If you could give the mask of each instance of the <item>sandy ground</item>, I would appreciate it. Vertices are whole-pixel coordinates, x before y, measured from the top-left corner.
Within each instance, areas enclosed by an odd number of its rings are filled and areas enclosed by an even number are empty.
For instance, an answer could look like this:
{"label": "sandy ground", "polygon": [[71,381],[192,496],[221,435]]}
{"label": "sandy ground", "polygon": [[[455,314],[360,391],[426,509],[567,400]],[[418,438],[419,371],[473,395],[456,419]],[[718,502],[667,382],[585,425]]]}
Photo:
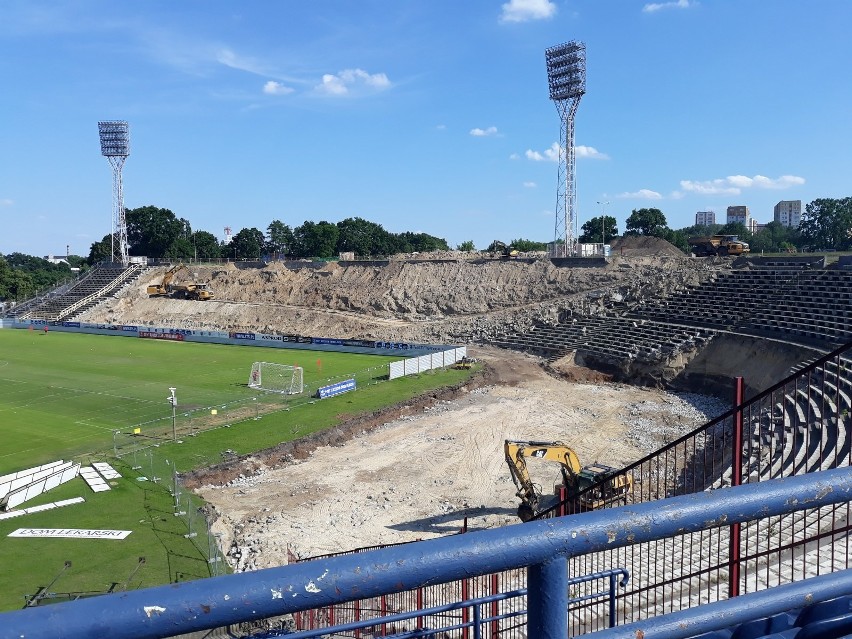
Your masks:
{"label": "sandy ground", "polygon": [[[583,383],[565,381],[548,375],[534,357],[485,349],[474,354],[495,369],[497,382],[450,401],[444,401],[418,415],[405,417],[358,436],[342,446],[317,448],[308,458],[232,481],[222,487],[204,486],[198,491],[219,514],[213,531],[222,535],[222,543],[237,571],[286,564],[288,548],[298,556],[305,557],[374,545],[424,539],[458,532],[467,516],[470,530],[516,524],[517,497],[503,455],[503,439],[562,440],[575,449],[584,465],[596,461],[620,466],[646,455],[629,434],[630,424],[654,422],[654,437],[664,438],[668,423],[679,432],[702,421],[666,413],[681,401],[664,392],[605,382]],[[529,465],[533,479],[548,491],[559,478],[555,464]]]}

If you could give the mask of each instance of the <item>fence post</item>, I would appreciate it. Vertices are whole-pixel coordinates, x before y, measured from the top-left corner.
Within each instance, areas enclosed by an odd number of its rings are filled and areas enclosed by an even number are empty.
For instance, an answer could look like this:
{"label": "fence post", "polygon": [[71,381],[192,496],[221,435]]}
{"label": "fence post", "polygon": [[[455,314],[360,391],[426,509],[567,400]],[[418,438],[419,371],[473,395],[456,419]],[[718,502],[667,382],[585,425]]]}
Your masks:
{"label": "fence post", "polygon": [[[492,639],[496,639],[500,634],[500,622],[497,618],[499,614],[499,602],[495,600],[491,602],[491,616],[493,619],[491,623],[491,635]],[[496,595],[499,591],[499,573],[493,573],[491,576],[491,595]]]}
{"label": "fence post", "polygon": [[[732,418],[733,433],[732,438],[732,467],[731,486],[738,486],[742,485],[743,423],[742,404],[744,400],[744,377],[735,377],[734,400],[735,411]],[[740,556],[741,550],[740,545],[741,523],[735,523],[730,528],[729,553],[729,598],[737,597],[740,593]]]}
{"label": "fence post", "polygon": [[[462,630],[462,635],[463,639],[469,639],[469,628],[467,624],[470,620],[470,609],[467,605],[461,608],[462,616],[462,622],[464,626]],[[467,602],[470,598],[470,586],[469,579],[466,578],[461,580],[461,599],[462,603]]]}
{"label": "fence post", "polygon": [[527,568],[528,597],[527,614],[527,636],[539,639],[565,639],[568,635],[567,611],[568,607],[568,559],[563,556],[557,556]]}

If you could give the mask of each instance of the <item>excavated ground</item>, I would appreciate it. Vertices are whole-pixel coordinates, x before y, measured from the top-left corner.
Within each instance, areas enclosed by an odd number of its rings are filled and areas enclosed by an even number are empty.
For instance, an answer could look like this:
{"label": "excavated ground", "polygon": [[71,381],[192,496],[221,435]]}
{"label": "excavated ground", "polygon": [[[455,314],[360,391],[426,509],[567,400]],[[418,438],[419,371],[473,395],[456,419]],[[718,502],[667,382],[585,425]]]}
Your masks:
{"label": "excavated ground", "polygon": [[[703,422],[723,407],[695,396],[681,396],[602,381],[597,373],[558,361],[555,366],[580,383],[549,376],[535,357],[482,348],[473,352],[488,365],[488,375],[451,394],[419,404],[389,422],[386,414],[375,420],[344,426],[327,437],[330,445],[314,442],[285,447],[250,457],[228,467],[210,470],[191,479],[215,516],[214,531],[219,534],[235,568],[240,571],[286,564],[288,550],[305,557],[379,544],[423,539],[458,532],[467,517],[470,530],[515,524],[518,501],[502,454],[505,438],[568,442],[583,462],[601,461],[618,467],[635,460]],[[530,462],[531,473],[546,493],[560,480],[556,465]]]}

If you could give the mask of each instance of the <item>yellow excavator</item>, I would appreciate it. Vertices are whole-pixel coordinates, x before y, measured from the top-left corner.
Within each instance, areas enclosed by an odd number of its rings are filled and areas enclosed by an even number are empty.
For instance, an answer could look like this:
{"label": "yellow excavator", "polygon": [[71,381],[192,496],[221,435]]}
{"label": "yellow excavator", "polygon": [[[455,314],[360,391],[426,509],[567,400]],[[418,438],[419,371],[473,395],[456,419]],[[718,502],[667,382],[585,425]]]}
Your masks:
{"label": "yellow excavator", "polygon": [[147,293],[149,297],[154,297],[161,296],[204,301],[214,298],[213,292],[209,289],[207,284],[190,282],[185,284],[173,284],[171,283],[177,273],[186,267],[181,263],[169,268],[165,273],[161,282],[147,286]]}
{"label": "yellow excavator", "polygon": [[[517,495],[521,500],[517,513],[522,522],[528,521],[557,503],[563,485],[568,500],[573,502],[575,512],[594,510],[616,502],[626,503],[633,484],[631,475],[619,474],[617,469],[598,463],[582,468],[575,452],[563,442],[544,442],[505,440],[504,447],[505,458],[513,480],[518,490]],[[554,487],[554,495],[545,499],[541,493],[541,488],[531,480],[527,466],[527,459],[536,459],[559,464],[563,481]],[[598,486],[592,490],[583,492],[593,486]]]}

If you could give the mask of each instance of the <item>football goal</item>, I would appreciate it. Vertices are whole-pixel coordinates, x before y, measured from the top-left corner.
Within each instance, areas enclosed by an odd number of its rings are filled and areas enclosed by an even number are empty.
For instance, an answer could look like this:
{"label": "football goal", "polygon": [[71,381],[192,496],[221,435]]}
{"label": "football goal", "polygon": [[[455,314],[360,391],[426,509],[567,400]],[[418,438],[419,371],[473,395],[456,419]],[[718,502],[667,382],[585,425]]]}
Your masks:
{"label": "football goal", "polygon": [[249,388],[285,394],[298,394],[303,392],[303,368],[283,364],[264,362],[253,362],[248,383]]}

